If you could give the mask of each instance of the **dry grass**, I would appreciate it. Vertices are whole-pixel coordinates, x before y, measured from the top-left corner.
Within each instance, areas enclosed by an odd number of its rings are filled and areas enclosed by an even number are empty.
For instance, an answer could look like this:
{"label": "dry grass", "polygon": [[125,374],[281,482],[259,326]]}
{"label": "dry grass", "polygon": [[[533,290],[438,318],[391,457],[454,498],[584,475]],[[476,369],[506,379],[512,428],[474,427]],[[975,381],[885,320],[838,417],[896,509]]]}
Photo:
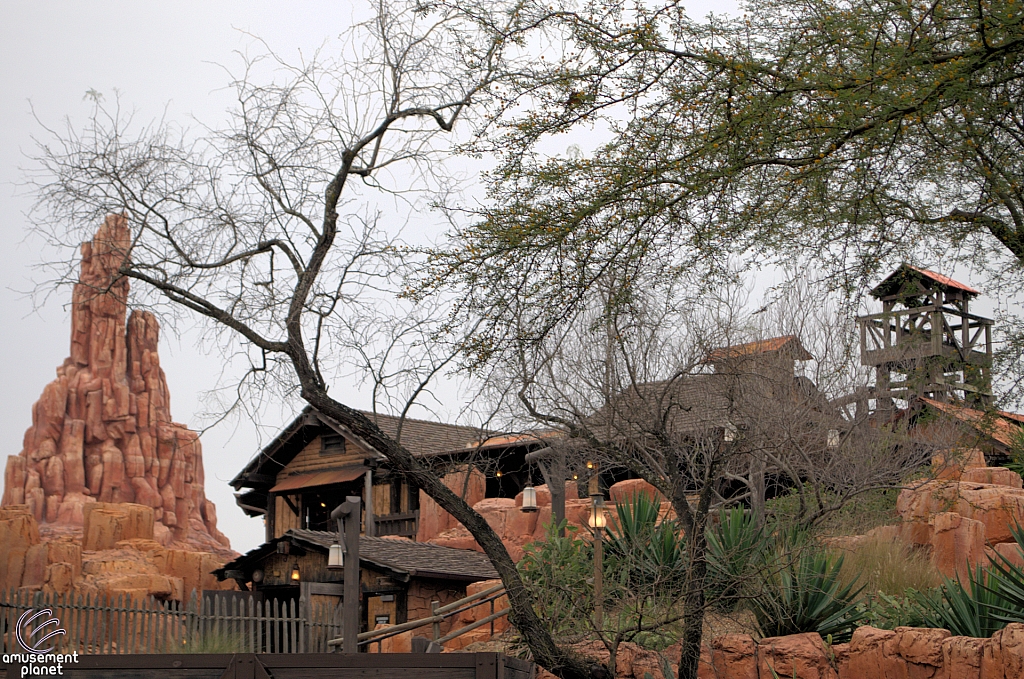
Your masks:
{"label": "dry grass", "polygon": [[857,577],[858,586],[864,586],[863,593],[869,595],[880,592],[892,596],[902,596],[907,589],[912,588],[921,592],[941,584],[941,576],[927,554],[910,546],[887,531],[879,535],[868,536],[842,549],[844,556],[842,577],[847,583]]}

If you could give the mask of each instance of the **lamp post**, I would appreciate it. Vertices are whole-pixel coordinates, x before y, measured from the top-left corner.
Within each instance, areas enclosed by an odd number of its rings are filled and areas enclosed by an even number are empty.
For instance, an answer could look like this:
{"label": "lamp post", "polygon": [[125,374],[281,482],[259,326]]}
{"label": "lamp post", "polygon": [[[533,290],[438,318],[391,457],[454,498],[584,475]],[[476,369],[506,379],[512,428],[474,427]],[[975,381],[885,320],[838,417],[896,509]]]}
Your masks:
{"label": "lamp post", "polygon": [[328,569],[344,569],[344,577],[342,629],[343,641],[342,652],[347,653],[358,653],[359,609],[360,599],[359,566],[360,512],[361,499],[357,496],[347,496],[345,501],[331,512],[331,518],[338,521],[339,544],[330,546]]}
{"label": "lamp post", "polygon": [[589,523],[594,532],[594,591],[595,603],[594,616],[595,624],[598,630],[603,629],[603,545],[602,532],[606,525],[606,518],[604,512],[604,503],[602,495],[596,494],[591,496],[592,502],[592,511]]}

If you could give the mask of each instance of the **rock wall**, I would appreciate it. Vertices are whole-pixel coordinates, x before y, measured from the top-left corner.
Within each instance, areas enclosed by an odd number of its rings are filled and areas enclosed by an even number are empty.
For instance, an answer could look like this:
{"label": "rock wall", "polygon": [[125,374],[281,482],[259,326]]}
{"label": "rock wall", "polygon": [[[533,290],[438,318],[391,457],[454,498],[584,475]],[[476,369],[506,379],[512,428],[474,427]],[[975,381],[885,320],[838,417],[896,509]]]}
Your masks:
{"label": "rock wall", "polygon": [[234,582],[218,582],[212,571],[223,565],[223,558],[213,553],[167,548],[153,540],[154,514],[152,508],[128,503],[88,503],[83,544],[71,533],[42,535],[38,524],[27,504],[0,508],[0,543],[4,548],[0,563],[0,593],[19,588],[61,594],[73,592],[79,595],[125,595],[140,599],[151,596],[164,600],[186,600],[193,590],[234,589]]}
{"label": "rock wall", "polygon": [[[951,636],[947,630],[900,627],[893,631],[864,626],[856,630],[850,643],[827,646],[816,632],[757,640],[746,634],[728,634],[715,638],[703,650],[698,670],[698,679],[909,679],[1021,679],[1024,675],[1024,624],[1014,623],[986,639]],[[631,643],[622,643],[617,652],[615,677],[623,679],[666,679],[662,670],[666,661],[675,677],[679,658],[678,643],[659,653],[642,649]],[[580,653],[607,667],[609,654],[598,641],[576,646]],[[540,668],[537,679],[553,679],[554,675]]]}
{"label": "rock wall", "polygon": [[25,433],[21,454],[8,457],[1,507],[25,504],[38,523],[84,527],[87,506],[92,503],[136,503],[151,508],[155,519],[154,539],[163,545],[231,554],[228,539],[218,531],[215,506],[205,497],[202,452],[197,433],[171,420],[169,392],[157,351],[160,327],[152,313],[134,310],[126,319],[129,281],[117,273],[128,252],[130,232],[123,216],[109,216],[91,241],[83,244],[80,276],[72,295],[72,325],[70,355],[57,370],[57,379],[47,385],[32,410],[32,425]]}
{"label": "rock wall", "polygon": [[956,574],[965,580],[969,570],[979,563],[987,563],[995,551],[1018,560],[1022,560],[1010,530],[1016,522],[1024,526],[1024,491],[1021,477],[1008,469],[986,467],[980,451],[967,451],[948,460],[938,455],[933,462],[934,479],[901,491],[897,501],[897,512],[900,516],[899,536],[910,544],[930,549],[933,560],[940,572],[950,577]]}

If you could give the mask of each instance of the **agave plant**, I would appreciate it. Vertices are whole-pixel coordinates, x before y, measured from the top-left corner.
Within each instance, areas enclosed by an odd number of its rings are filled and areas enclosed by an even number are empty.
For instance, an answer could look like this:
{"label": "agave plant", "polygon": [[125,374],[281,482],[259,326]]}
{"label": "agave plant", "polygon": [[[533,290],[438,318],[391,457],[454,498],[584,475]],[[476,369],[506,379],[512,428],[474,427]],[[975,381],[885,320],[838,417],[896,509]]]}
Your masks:
{"label": "agave plant", "polygon": [[[1024,622],[1024,569],[1000,553],[995,551],[995,557],[987,571],[988,576],[987,581],[977,583],[982,591],[978,596],[984,596],[992,619],[1001,623],[1000,627],[1013,622]],[[1016,522],[1010,531],[1019,549],[1024,553],[1024,529]],[[973,581],[972,590],[978,590]]]}
{"label": "agave plant", "polygon": [[831,635],[836,642],[848,641],[863,614],[856,601],[861,588],[855,589],[856,581],[843,584],[840,575],[843,559],[811,546],[774,550],[774,555],[767,555],[760,567],[761,571],[758,591],[748,600],[762,636],[778,636],[816,631],[823,636]]}
{"label": "agave plant", "polygon": [[720,514],[718,524],[707,531],[707,542],[710,585],[709,598],[722,607],[730,607],[738,600],[742,585],[755,571],[754,565],[759,562],[768,542],[764,526],[759,526],[755,517],[741,506],[736,506]]}
{"label": "agave plant", "polygon": [[670,595],[681,585],[686,569],[685,539],[677,521],[670,519],[659,519],[660,505],[652,500],[645,494],[637,494],[628,502],[616,504],[616,519],[609,523],[607,540],[605,550],[614,569],[618,571],[623,585],[633,590],[655,586],[663,589],[663,594]]}
{"label": "agave plant", "polygon": [[996,570],[988,569],[979,564],[969,574],[966,588],[958,576],[954,579],[945,579],[941,587],[926,593],[916,592],[914,596],[924,609],[926,622],[929,626],[947,629],[955,635],[986,638],[1006,626],[1007,622],[1021,620],[1022,608],[1011,600],[1004,589],[1005,581]]}

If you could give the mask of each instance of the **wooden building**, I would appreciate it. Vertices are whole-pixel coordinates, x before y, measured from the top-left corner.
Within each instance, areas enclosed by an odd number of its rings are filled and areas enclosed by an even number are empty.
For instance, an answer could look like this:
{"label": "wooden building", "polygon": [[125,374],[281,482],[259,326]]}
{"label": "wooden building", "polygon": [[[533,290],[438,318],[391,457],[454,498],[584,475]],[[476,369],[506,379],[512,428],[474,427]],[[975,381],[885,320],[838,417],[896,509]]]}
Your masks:
{"label": "wooden building", "polygon": [[[476,551],[449,548],[402,539],[360,536],[360,632],[372,629],[378,624],[398,624],[430,615],[432,600],[444,605],[464,597],[469,583],[498,577],[486,556]],[[343,571],[327,569],[329,547],[339,539],[336,532],[288,528],[283,534],[228,563],[213,573],[220,579],[235,579],[262,600],[295,601],[314,619],[340,618],[343,598]],[[451,623],[445,623],[444,634]]]}
{"label": "wooden building", "polygon": [[[392,473],[383,457],[345,427],[308,406],[230,482],[237,492],[236,501],[248,515],[264,517],[268,543],[293,529],[335,530],[329,513],[349,495],[362,496],[364,506],[363,529],[370,536],[396,535],[416,539],[422,493],[397,474]],[[523,455],[537,442],[497,438],[490,444],[491,433],[477,428],[365,413],[386,433],[419,457],[436,459],[439,467],[473,463],[487,475],[487,497],[514,496],[525,482]]]}

